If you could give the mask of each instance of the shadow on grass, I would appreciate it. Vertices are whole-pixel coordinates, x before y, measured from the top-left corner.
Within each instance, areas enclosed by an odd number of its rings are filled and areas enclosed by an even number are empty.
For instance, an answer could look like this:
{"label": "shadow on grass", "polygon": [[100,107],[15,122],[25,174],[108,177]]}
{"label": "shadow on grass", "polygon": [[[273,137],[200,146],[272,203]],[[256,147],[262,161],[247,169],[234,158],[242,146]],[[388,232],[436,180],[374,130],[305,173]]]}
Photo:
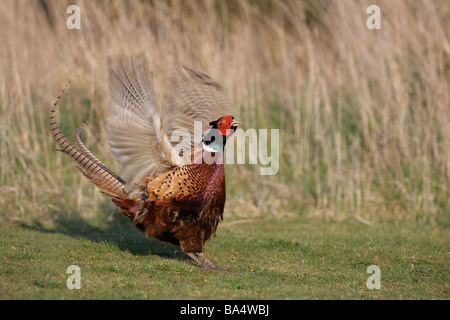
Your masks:
{"label": "shadow on grass", "polygon": [[67,235],[76,238],[87,239],[94,242],[106,242],[114,244],[121,250],[130,252],[131,254],[140,256],[145,255],[156,255],[171,259],[191,261],[181,250],[179,246],[168,245],[154,238],[145,238],[144,233],[136,229],[128,219],[124,217],[118,212],[112,212],[110,217],[106,217],[107,207],[101,212],[106,216],[102,218],[88,219],[81,218],[79,212],[73,212],[67,217],[60,217],[54,219],[51,227],[44,226],[38,219],[28,223],[24,222],[18,222],[19,226],[25,229],[46,233],[58,233]]}

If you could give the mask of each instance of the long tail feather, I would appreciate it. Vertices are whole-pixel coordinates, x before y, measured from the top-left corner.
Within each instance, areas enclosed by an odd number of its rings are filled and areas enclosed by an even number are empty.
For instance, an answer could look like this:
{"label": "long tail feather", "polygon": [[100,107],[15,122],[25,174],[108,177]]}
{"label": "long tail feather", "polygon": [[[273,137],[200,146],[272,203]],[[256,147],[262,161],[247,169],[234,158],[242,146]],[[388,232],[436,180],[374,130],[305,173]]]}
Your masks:
{"label": "long tail feather", "polygon": [[102,168],[111,175],[113,176],[124,185],[127,183],[122,179],[110,169],[93,154],[87,147],[84,142],[82,138],[82,133],[84,129],[86,123],[82,123],[77,129],[75,132],[74,137],[75,135],[75,140],[77,143],[79,151],[80,151],[97,165]]}
{"label": "long tail feather", "polygon": [[81,150],[73,145],[62,132],[56,120],[56,110],[61,97],[64,92],[64,88],[51,109],[50,116],[50,130],[55,140],[63,152],[69,156],[78,164],[77,168],[92,182],[104,192],[114,197],[122,198],[126,198],[127,194],[125,191],[125,182],[115,174],[93,155],[85,145],[81,138],[82,127],[77,130],[78,134],[77,142],[80,147],[81,145]]}

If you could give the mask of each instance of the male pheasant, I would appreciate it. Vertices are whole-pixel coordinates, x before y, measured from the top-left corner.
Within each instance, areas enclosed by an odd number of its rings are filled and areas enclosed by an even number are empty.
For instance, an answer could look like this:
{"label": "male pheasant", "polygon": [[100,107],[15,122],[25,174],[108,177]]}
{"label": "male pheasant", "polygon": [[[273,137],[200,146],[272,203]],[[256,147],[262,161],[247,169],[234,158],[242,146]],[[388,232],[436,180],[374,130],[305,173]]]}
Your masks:
{"label": "male pheasant", "polygon": [[[82,139],[83,123],[75,132],[76,146],[71,143],[60,130],[56,120],[56,110],[61,94],[54,104],[50,116],[50,130],[61,150],[76,161],[78,169],[101,190],[112,197],[112,201],[121,209],[122,214],[129,218],[137,228],[145,233],[146,237],[154,237],[166,243],[180,246],[183,252],[193,259],[202,269],[227,269],[218,265],[202,253],[204,244],[216,231],[218,223],[222,220],[226,196],[223,157],[224,148],[227,140],[241,123],[228,113],[230,103],[222,87],[208,75],[182,66],[178,68],[174,88],[178,95],[178,100],[164,109],[156,107],[153,85],[153,78],[149,84],[145,69],[141,67],[138,74],[132,62],[132,77],[122,68],[124,81],[116,73],[112,72],[110,114],[106,120],[107,139],[113,154],[122,166],[127,183],[98,159],[87,147]],[[194,130],[194,121],[199,121],[203,127],[209,127],[205,134],[198,135]],[[183,133],[183,141],[171,142],[176,133]]]}

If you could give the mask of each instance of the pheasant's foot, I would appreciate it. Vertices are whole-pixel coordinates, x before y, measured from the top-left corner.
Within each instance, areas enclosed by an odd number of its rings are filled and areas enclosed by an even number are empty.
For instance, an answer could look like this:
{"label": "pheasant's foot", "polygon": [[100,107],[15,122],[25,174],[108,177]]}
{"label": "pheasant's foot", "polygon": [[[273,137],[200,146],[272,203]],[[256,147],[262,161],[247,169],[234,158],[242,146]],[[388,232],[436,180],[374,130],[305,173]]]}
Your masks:
{"label": "pheasant's foot", "polygon": [[213,269],[219,269],[230,270],[230,268],[228,267],[224,267],[217,264],[212,260],[202,253],[198,253],[198,257],[199,256],[204,259],[205,262]]}
{"label": "pheasant's foot", "polygon": [[[230,268],[217,265],[215,262],[202,253],[194,253],[190,252],[192,253],[187,253],[187,255],[197,262],[198,266],[202,268],[203,269],[216,270],[221,269],[225,269],[229,270]],[[203,261],[198,257],[200,257],[205,261]]]}

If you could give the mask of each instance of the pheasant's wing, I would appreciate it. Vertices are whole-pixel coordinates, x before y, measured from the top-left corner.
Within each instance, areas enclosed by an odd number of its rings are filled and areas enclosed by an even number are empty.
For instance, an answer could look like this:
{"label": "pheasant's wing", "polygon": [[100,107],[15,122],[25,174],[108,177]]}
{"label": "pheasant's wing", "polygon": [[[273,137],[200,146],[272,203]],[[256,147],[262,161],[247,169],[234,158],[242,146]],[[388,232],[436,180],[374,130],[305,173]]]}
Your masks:
{"label": "pheasant's wing", "polygon": [[[202,131],[207,128],[208,123],[228,113],[229,103],[221,86],[207,75],[184,67],[179,68],[174,84],[178,99],[165,110],[156,107],[153,85],[149,83],[144,68],[140,67],[138,75],[132,63],[132,79],[126,72],[122,66],[124,81],[115,73],[112,74],[111,86],[111,100],[110,107],[111,113],[106,122],[107,136],[111,150],[123,169],[122,175],[128,180],[127,189],[129,190],[148,176],[158,176],[175,166],[181,166],[186,163],[187,159],[178,157],[178,152],[173,152],[175,146],[180,147],[180,140],[171,141],[172,134],[177,130],[189,132],[188,136],[183,139],[184,145],[194,146],[194,121],[201,121],[203,125]],[[201,139],[201,134],[196,134],[197,139]]]}
{"label": "pheasant's wing", "polygon": [[137,183],[139,183],[149,175],[158,175],[166,171],[172,166],[181,165],[171,158],[172,146],[162,124],[161,112],[156,109],[154,93],[152,83],[149,84],[144,67],[139,68],[139,76],[132,63],[133,79],[128,75],[123,67],[124,81],[113,71],[111,78],[111,91],[110,114],[106,121],[107,138],[112,152],[123,169],[122,175],[130,180],[127,186],[128,191]]}
{"label": "pheasant's wing", "polygon": [[[214,121],[226,115],[230,114],[231,104],[228,97],[219,83],[206,74],[201,72],[190,69],[184,66],[180,66],[177,71],[174,81],[175,92],[177,96],[175,103],[171,104],[168,111],[165,115],[165,124],[169,134],[171,134],[177,130],[188,130],[190,137],[191,147],[200,142],[204,131],[210,128],[209,122]],[[194,128],[201,128],[201,133],[194,132]],[[201,126],[194,126],[194,121],[198,121]]]}

